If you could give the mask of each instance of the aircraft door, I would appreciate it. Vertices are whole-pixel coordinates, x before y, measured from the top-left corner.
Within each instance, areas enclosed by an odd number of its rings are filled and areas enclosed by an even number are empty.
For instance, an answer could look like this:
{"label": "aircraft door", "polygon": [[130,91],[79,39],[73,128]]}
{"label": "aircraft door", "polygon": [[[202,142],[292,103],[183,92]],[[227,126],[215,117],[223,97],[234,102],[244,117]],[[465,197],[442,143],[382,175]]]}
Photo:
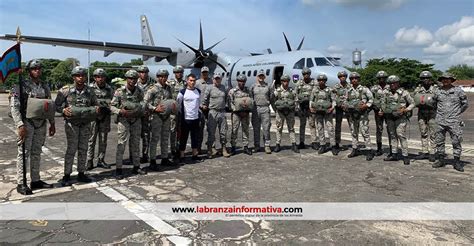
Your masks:
{"label": "aircraft door", "polygon": [[281,84],[281,83],[280,79],[283,74],[284,68],[284,66],[277,66],[274,68],[273,75],[273,81],[275,81],[275,85],[274,83],[275,88],[278,88]]}

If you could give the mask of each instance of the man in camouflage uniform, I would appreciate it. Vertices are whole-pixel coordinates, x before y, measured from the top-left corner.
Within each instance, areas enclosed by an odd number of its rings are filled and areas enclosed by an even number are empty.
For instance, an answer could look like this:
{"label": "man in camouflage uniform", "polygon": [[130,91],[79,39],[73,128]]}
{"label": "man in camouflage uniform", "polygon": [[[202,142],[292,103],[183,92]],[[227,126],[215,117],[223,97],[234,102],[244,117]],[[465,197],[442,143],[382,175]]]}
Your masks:
{"label": "man in camouflage uniform", "polygon": [[229,91],[228,96],[230,102],[230,106],[232,111],[231,118],[232,126],[231,143],[232,149],[231,153],[234,154],[236,153],[236,144],[239,127],[241,124],[242,128],[242,139],[244,150],[242,151],[248,155],[252,155],[252,151],[248,147],[249,132],[250,116],[250,112],[253,107],[253,102],[250,97],[250,90],[245,85],[247,78],[243,73],[237,77],[237,86],[233,88]]}
{"label": "man in camouflage uniform", "polygon": [[422,152],[418,159],[429,159],[430,162],[435,162],[435,132],[437,127],[435,119],[436,113],[436,106],[434,100],[433,100],[436,90],[438,90],[438,86],[433,83],[432,76],[431,72],[427,71],[422,71],[419,77],[421,81],[419,86],[415,90],[413,95],[415,102],[415,106],[418,107],[418,123],[420,131],[421,136]]}
{"label": "man in camouflage uniform", "polygon": [[349,113],[349,119],[351,123],[352,146],[352,150],[348,157],[351,158],[356,156],[359,154],[358,145],[358,141],[359,129],[364,139],[365,145],[368,152],[366,158],[367,162],[373,160],[374,154],[372,151],[369,131],[369,127],[368,108],[370,108],[373,102],[373,96],[370,90],[366,87],[360,84],[360,74],[356,72],[352,72],[349,77],[351,82],[351,86],[347,92],[347,97],[343,107],[345,111]]}
{"label": "man in camouflage uniform", "polygon": [[383,159],[386,161],[398,161],[397,154],[399,143],[402,150],[403,161],[405,165],[410,165],[410,160],[408,156],[408,145],[406,135],[406,128],[413,109],[415,105],[413,99],[410,95],[409,92],[400,87],[400,80],[398,76],[392,75],[387,78],[390,89],[386,90],[382,104],[382,111],[378,114],[385,117],[387,123],[392,147],[392,155]]}
{"label": "man in camouflage uniform", "polygon": [[335,128],[335,140],[336,152],[339,152],[340,148],[341,136],[341,130],[342,120],[345,115],[350,131],[352,131],[352,127],[349,118],[349,114],[343,110],[343,103],[346,99],[347,95],[347,92],[351,85],[347,81],[347,75],[346,71],[340,71],[337,75],[340,81],[340,82],[333,87],[333,91],[335,95],[336,99]]}
{"label": "man in camouflage uniform", "polygon": [[[314,88],[311,94],[310,105],[311,113],[315,115],[317,124],[317,129],[320,147],[318,154],[322,154],[326,152],[331,148],[333,155],[337,155],[338,153],[336,149],[335,143],[333,123],[333,112],[336,105],[335,94],[334,96],[333,90],[326,86],[327,78],[326,74],[318,74],[317,79],[319,85]],[[326,137],[325,130],[327,131],[329,140]],[[331,143],[332,148],[328,147]]]}
{"label": "man in camouflage uniform", "polygon": [[276,118],[276,125],[277,129],[276,136],[276,146],[274,150],[275,152],[279,152],[281,150],[281,146],[280,146],[283,127],[285,122],[286,121],[291,143],[292,143],[292,148],[295,153],[299,153],[299,150],[296,145],[295,132],[294,128],[295,120],[296,99],[296,95],[292,88],[289,87],[290,75],[285,74],[280,78],[281,86],[274,91],[275,104]]}
{"label": "man in camouflage uniform", "polygon": [[224,157],[231,157],[227,150],[226,144],[227,140],[226,136],[227,130],[227,124],[225,108],[227,100],[227,94],[224,86],[221,82],[222,79],[220,74],[215,74],[213,77],[213,85],[209,85],[204,93],[202,104],[202,107],[204,111],[208,110],[209,112],[207,124],[208,134],[208,140],[207,144],[208,150],[208,158],[212,158],[217,151],[213,148],[215,140],[215,133],[217,127],[219,130],[220,142],[222,146],[222,153]]}
{"label": "man in camouflage uniform", "polygon": [[305,132],[307,119],[309,118],[309,122],[312,144],[312,149],[317,149],[315,115],[310,113],[309,105],[309,101],[313,88],[317,85],[311,77],[311,70],[305,66],[302,71],[303,78],[296,83],[295,92],[297,96],[297,100],[299,108],[298,112],[300,121],[300,133],[299,131],[300,138],[300,142],[298,147],[301,149],[305,149]]}
{"label": "man in camouflage uniform", "polygon": [[60,89],[55,100],[56,110],[63,114],[65,122],[65,129],[67,141],[67,147],[64,161],[65,165],[64,174],[62,181],[62,186],[70,186],[71,182],[70,175],[72,172],[74,157],[77,151],[77,167],[78,175],[77,180],[80,182],[92,182],[91,178],[85,175],[88,143],[91,133],[91,121],[95,120],[96,116],[100,111],[98,100],[93,90],[85,85],[87,70],[80,66],[78,66],[73,69],[71,74],[74,81],[74,85],[67,85]]}
{"label": "man in camouflage uniform", "polygon": [[[201,92],[201,96],[200,101],[203,102],[203,97],[206,90],[208,86],[212,85],[212,81],[210,77],[209,76],[209,69],[206,65],[201,68],[201,76],[196,82],[195,88],[199,89]],[[208,115],[209,112],[208,109],[203,109],[201,106],[200,111],[200,122],[199,135],[198,146],[198,150],[201,154],[202,150],[202,143],[204,139],[204,129],[207,123]],[[218,153],[214,152],[213,155],[217,154]]]}
{"label": "man in camouflage uniform", "polygon": [[91,131],[92,133],[88,143],[87,162],[88,171],[94,168],[93,163],[94,156],[95,150],[96,140],[98,137],[98,158],[97,167],[108,169],[112,168],[104,161],[107,144],[107,140],[108,132],[110,132],[111,117],[110,112],[110,103],[113,96],[113,90],[106,82],[106,73],[104,69],[98,67],[93,73],[95,83],[89,87],[93,90],[97,97],[100,106],[104,114],[99,115],[96,120],[91,122]]}
{"label": "man in camouflage uniform", "polygon": [[[17,130],[18,137],[17,172],[17,192],[24,195],[29,195],[33,193],[31,189],[52,188],[53,186],[44,182],[40,178],[40,165],[42,148],[46,138],[46,121],[50,122],[49,132],[49,136],[55,135],[55,121],[54,116],[47,119],[26,118],[22,118],[20,106],[20,89],[18,85],[12,91],[10,104],[12,117]],[[27,64],[27,68],[29,75],[29,79],[23,81],[24,104],[27,104],[28,98],[51,99],[51,94],[47,83],[40,79],[42,66],[39,60],[32,60]],[[23,161],[23,144],[24,142],[25,160],[25,167],[30,166],[31,188],[24,184],[23,175]]]}
{"label": "man in camouflage uniform", "polygon": [[[141,153],[142,153],[140,160],[141,163],[147,163],[150,159],[149,155],[150,147],[151,136],[150,113],[152,113],[145,109],[144,115],[141,119],[141,129],[142,149]],[[138,80],[137,87],[141,89],[145,95],[148,89],[152,87],[157,82],[153,78],[149,76],[149,69],[146,65],[142,65],[137,68],[138,76],[139,76]],[[152,159],[156,157],[151,156]]]}
{"label": "man in camouflage uniform", "polygon": [[140,168],[139,153],[139,147],[141,128],[141,119],[143,115],[145,107],[144,100],[144,95],[142,90],[136,86],[138,77],[138,72],[134,70],[128,70],[125,74],[127,84],[116,90],[111,103],[111,111],[117,116],[116,123],[118,124],[117,129],[118,140],[116,152],[116,179],[122,179],[123,177],[122,162],[126,144],[129,143],[129,151],[132,158],[133,169],[132,173],[141,175],[146,174],[146,171]]}
{"label": "man in camouflage uniform", "polygon": [[158,80],[158,82],[145,93],[144,101],[146,106],[151,114],[151,132],[150,153],[151,157],[150,164],[150,169],[157,171],[158,167],[156,163],[156,150],[158,142],[160,142],[161,158],[161,165],[172,165],[168,158],[168,144],[170,128],[170,116],[162,113],[165,113],[165,106],[163,103],[167,100],[172,99],[172,89],[167,83],[169,72],[165,69],[159,69],[156,75]]}
{"label": "man in camouflage uniform", "polygon": [[[172,99],[176,99],[180,90],[186,88],[186,82],[184,79],[184,67],[178,65],[173,68],[173,71],[175,78],[167,81],[168,85],[172,88]],[[170,117],[170,143],[171,151],[173,158],[179,158],[179,148],[177,138],[177,131],[178,125],[179,115],[175,115],[171,114]]]}
{"label": "man in camouflage uniform", "polygon": [[252,125],[254,133],[254,152],[260,151],[260,131],[262,127],[263,133],[263,138],[265,147],[265,151],[267,154],[271,154],[270,141],[270,129],[271,125],[270,114],[270,106],[272,97],[271,94],[271,90],[269,86],[265,81],[265,74],[264,70],[259,70],[256,83],[251,87],[250,91],[251,97],[254,102],[255,106],[252,112]]}
{"label": "man in camouflage uniform", "polygon": [[453,86],[452,84],[456,79],[451,73],[444,73],[439,79],[443,85],[440,89],[435,92],[434,99],[437,104],[436,119],[438,126],[436,133],[436,144],[438,161],[432,165],[435,168],[443,167],[446,164],[444,159],[446,155],[445,150],[445,137],[447,132],[449,133],[452,141],[453,148],[454,162],[453,167],[458,171],[463,172],[464,170],[463,165],[460,160],[462,149],[461,145],[462,139],[462,128],[464,124],[461,119],[461,115],[468,107],[468,101],[465,92],[458,86]]}
{"label": "man in camouflage uniform", "polygon": [[[384,120],[384,115],[379,114],[381,107],[385,91],[389,89],[386,83],[388,76],[387,72],[383,71],[378,71],[376,75],[376,79],[378,80],[378,84],[376,84],[371,87],[371,91],[374,97],[374,101],[372,105],[372,109],[374,110],[374,116],[376,128],[376,141],[377,147],[376,156],[379,156],[383,154],[382,143],[382,139]],[[392,146],[390,146],[390,155],[391,151]]]}

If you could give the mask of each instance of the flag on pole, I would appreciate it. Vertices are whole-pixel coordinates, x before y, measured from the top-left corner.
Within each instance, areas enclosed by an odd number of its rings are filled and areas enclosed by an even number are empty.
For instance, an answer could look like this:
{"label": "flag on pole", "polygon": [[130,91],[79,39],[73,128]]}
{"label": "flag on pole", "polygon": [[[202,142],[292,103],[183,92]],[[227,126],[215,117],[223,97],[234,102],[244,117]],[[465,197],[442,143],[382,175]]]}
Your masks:
{"label": "flag on pole", "polygon": [[6,51],[0,58],[0,83],[3,83],[7,78],[10,73],[18,71],[21,67],[21,60],[20,43],[17,43]]}

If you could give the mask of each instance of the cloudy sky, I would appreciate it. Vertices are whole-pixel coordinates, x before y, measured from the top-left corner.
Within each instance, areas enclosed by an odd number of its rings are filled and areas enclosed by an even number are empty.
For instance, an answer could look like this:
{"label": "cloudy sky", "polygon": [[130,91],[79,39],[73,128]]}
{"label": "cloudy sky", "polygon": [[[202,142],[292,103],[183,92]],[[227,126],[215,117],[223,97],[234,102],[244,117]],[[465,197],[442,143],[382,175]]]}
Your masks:
{"label": "cloudy sky", "polygon": [[[304,49],[316,49],[328,55],[341,57],[344,64],[351,65],[351,51],[357,48],[363,52],[363,60],[384,57],[405,57],[436,64],[436,68],[445,69],[449,66],[462,63],[474,65],[474,0],[468,0],[263,0],[230,1],[214,0],[187,1],[183,0],[137,0],[133,1],[119,0],[22,0],[1,0],[0,5],[0,34],[14,34],[19,25],[23,35],[69,38],[87,40],[89,28],[92,40],[140,44],[139,16],[143,14],[147,15],[154,37],[155,44],[160,46],[182,47],[173,37],[177,37],[197,48],[199,40],[199,21],[202,21],[205,46],[209,46],[223,38],[227,39],[215,48],[215,52],[224,52],[234,55],[244,55],[270,48],[275,52],[287,49],[281,32],[285,32],[293,46],[297,46],[302,36],[305,36]],[[80,60],[82,64],[87,64],[87,51],[83,50],[24,43],[22,50],[24,60],[35,58],[63,58],[74,57]],[[102,51],[91,51],[91,60],[124,62],[138,56],[113,54],[104,59]],[[0,50],[6,50],[13,43],[8,41],[0,41]]]}

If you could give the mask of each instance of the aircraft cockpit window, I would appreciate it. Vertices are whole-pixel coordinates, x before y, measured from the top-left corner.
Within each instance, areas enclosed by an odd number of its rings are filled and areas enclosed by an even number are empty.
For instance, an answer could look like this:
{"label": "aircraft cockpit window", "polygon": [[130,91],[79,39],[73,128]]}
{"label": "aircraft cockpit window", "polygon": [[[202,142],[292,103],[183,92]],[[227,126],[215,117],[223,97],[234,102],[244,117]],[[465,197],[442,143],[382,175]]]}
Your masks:
{"label": "aircraft cockpit window", "polygon": [[266,76],[269,76],[270,74],[270,69],[267,69],[266,72]]}
{"label": "aircraft cockpit window", "polygon": [[295,63],[293,69],[302,69],[304,66],[305,60],[306,59],[302,58],[297,62]]}
{"label": "aircraft cockpit window", "polygon": [[257,74],[257,70],[254,70],[253,74],[254,78]]}
{"label": "aircraft cockpit window", "polygon": [[247,77],[250,77],[252,72],[250,69],[247,73]]}
{"label": "aircraft cockpit window", "polygon": [[314,66],[313,61],[311,58],[307,58],[306,61],[306,67],[310,68]]}
{"label": "aircraft cockpit window", "polygon": [[334,66],[324,57],[316,57],[315,60],[317,66]]}
{"label": "aircraft cockpit window", "polygon": [[341,66],[341,63],[338,61],[340,60],[333,57],[327,57],[329,61],[333,64],[335,65],[333,66]]}

